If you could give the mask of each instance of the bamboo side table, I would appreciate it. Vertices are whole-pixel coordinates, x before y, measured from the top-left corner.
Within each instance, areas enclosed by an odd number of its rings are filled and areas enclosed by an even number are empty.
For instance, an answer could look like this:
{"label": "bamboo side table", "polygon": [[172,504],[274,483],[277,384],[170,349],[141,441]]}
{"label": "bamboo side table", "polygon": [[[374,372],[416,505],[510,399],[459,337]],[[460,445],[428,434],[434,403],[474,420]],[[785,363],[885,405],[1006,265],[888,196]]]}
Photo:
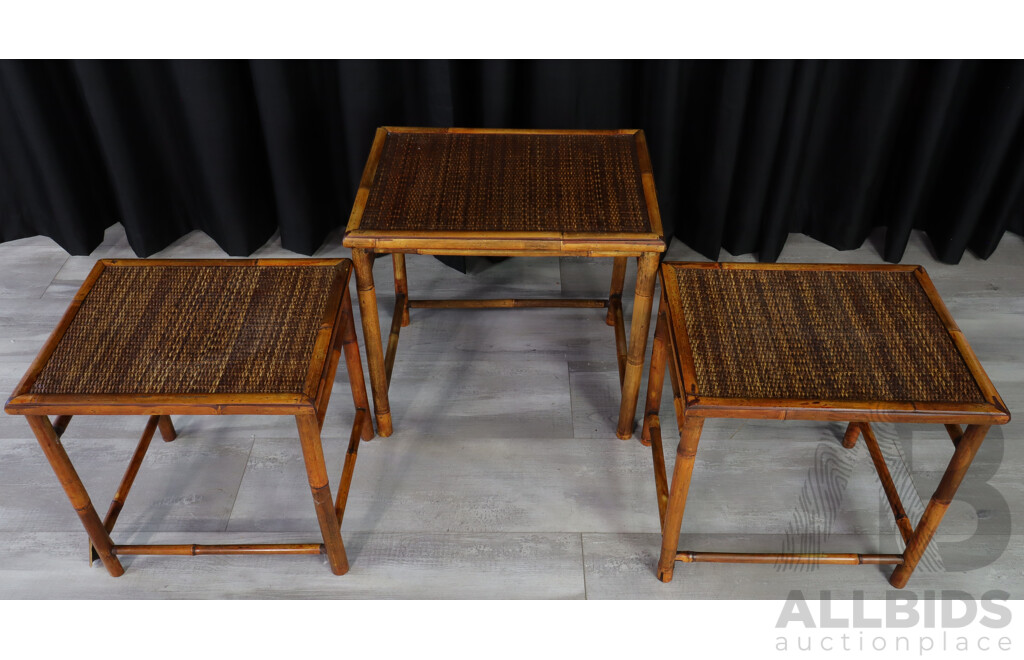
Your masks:
{"label": "bamboo side table", "polygon": [[[671,582],[675,562],[895,564],[889,583],[898,588],[905,586],[949,506],[990,425],[1008,423],[1010,414],[921,266],[665,263],[661,267],[662,292],[653,349],[642,441],[652,446],[656,487],[663,538],[657,577]],[[706,418],[739,418],[849,421],[843,445],[851,449],[862,434],[906,547],[902,554],[819,554],[693,552],[676,550],[701,429]],[[911,525],[870,424],[876,421],[944,424],[955,448],[944,475],[917,525]],[[667,482],[659,415],[666,362],[669,369],[680,436],[671,484]]]}
{"label": "bamboo side table", "polygon": [[[374,437],[349,298],[350,260],[299,260],[102,260],[97,263],[4,408],[7,413],[24,415],[90,537],[92,559],[99,559],[113,577],[124,573],[120,555],[327,554],[332,572],[340,576],[349,569],[340,531],[360,438]],[[220,545],[115,545],[110,535],[157,428],[168,443],[176,438],[170,414],[227,415],[294,415],[323,543]],[[101,521],[60,440],[74,415],[148,415],[148,422],[105,517]],[[321,443],[321,432],[341,352],[345,357],[356,412],[336,501],[332,499]]]}
{"label": "bamboo side table", "polygon": [[[410,325],[409,308],[531,308],[550,307],[607,308],[606,323],[614,327],[622,396],[617,431],[618,438],[631,438],[650,321],[657,265],[665,247],[651,165],[642,130],[574,131],[451,129],[384,127],[377,130],[342,244],[352,250],[378,434],[386,437],[393,432],[388,393],[401,327]],[[609,299],[410,300],[404,259],[407,253],[432,255],[545,256],[593,256],[614,258]],[[385,355],[383,348],[372,268],[378,254],[392,254],[397,299]],[[624,277],[629,257],[638,259],[638,273],[628,348],[621,304]]]}

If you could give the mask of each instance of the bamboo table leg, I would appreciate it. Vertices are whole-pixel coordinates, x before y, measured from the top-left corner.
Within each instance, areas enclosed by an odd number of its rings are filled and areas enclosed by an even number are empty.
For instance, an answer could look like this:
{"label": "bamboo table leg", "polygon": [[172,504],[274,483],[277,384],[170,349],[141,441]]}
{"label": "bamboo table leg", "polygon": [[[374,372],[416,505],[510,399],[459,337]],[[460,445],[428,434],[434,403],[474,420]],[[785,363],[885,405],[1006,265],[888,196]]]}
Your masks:
{"label": "bamboo table leg", "polygon": [[166,415],[159,416],[158,424],[161,435],[165,442],[172,442],[178,437],[170,416]]}
{"label": "bamboo table leg", "polygon": [[701,418],[689,416],[681,424],[680,440],[677,451],[662,533],[662,546],[658,570],[658,578],[664,582],[671,582],[678,547],[679,535],[698,444],[704,420]]}
{"label": "bamboo table leg", "polygon": [[615,325],[612,305],[616,302],[621,302],[621,298],[623,290],[625,273],[628,261],[628,257],[614,257],[613,270],[609,297],[608,312],[606,318],[606,323],[610,326]]}
{"label": "bamboo table leg", "polygon": [[369,441],[374,437],[373,426],[369,412],[370,408],[367,397],[365,384],[354,323],[350,296],[346,294],[343,298],[342,305],[343,312],[342,327],[342,346],[354,404],[358,418],[361,411],[365,411],[360,423],[362,439]]}
{"label": "bamboo table leg", "polygon": [[[143,461],[159,423],[165,416],[152,415],[149,419],[141,437],[127,467],[106,514],[103,519],[103,526],[108,534],[112,533],[114,527]],[[93,545],[90,542],[89,555],[89,565],[99,557]],[[165,435],[165,441],[169,441]]]}
{"label": "bamboo table leg", "polygon": [[860,425],[855,422],[850,422],[844,436],[842,443],[843,447],[849,449],[853,449],[856,445],[857,440],[860,434]]}
{"label": "bamboo table leg", "polygon": [[659,257],[658,253],[643,253],[638,258],[638,271],[629,339],[629,346],[622,388],[622,395],[617,432],[619,439],[628,439],[632,436],[635,410],[637,405],[644,361]]}
{"label": "bamboo table leg", "polygon": [[392,435],[392,421],[389,408],[388,385],[385,370],[377,303],[372,272],[373,262],[372,254],[366,249],[352,248],[352,258],[355,266],[358,297],[366,352],[378,434],[384,437]]}
{"label": "bamboo table leg", "polygon": [[607,306],[608,310],[606,317],[606,323],[615,328],[616,351],[620,383],[620,391],[624,382],[627,358],[627,347],[621,302],[624,280],[628,257],[614,257],[614,262],[612,278]]}
{"label": "bamboo table leg", "polygon": [[319,426],[315,414],[296,415],[301,445],[310,487],[326,551],[332,571],[335,575],[344,575],[349,569],[348,563],[340,532],[340,524],[335,511],[335,503],[331,495],[323,454]]}
{"label": "bamboo table leg", "polygon": [[628,348],[622,321],[621,297],[627,257],[615,257],[612,280],[608,301],[527,300],[477,301],[409,301],[404,254],[392,253],[395,273],[396,306],[385,357],[372,272],[373,254],[369,249],[353,248],[351,257],[354,261],[366,352],[378,434],[385,437],[391,435],[392,429],[388,392],[393,361],[397,348],[399,329],[409,324],[408,312],[411,306],[454,308],[459,307],[542,307],[609,306],[606,322],[616,327],[616,347],[622,397],[617,431],[618,438],[627,439],[632,436],[650,320],[659,254],[643,253],[638,258],[638,272]]}
{"label": "bamboo table leg", "polygon": [[368,424],[369,416],[368,410],[359,410],[357,413],[343,467],[335,502],[335,514],[338,521],[339,529],[342,524],[358,452],[360,439],[359,429],[365,420]]}
{"label": "bamboo table leg", "polygon": [[402,305],[401,326],[405,327],[410,324],[408,286],[406,273],[405,256],[403,253],[392,253],[393,261],[396,299],[400,301]]}
{"label": "bamboo table leg", "polygon": [[970,425],[960,440],[956,444],[956,448],[948,466],[941,480],[929,502],[903,554],[903,564],[897,567],[890,577],[890,583],[898,589],[905,586],[946,512],[968,468],[973,460],[988,430],[987,425]]}
{"label": "bamboo table leg", "polygon": [[26,418],[53,469],[83,524],[101,561],[112,576],[117,577],[124,573],[123,567],[113,552],[113,543],[91,502],[87,492],[53,428],[48,417],[41,415],[27,415]]}
{"label": "bamboo table leg", "polygon": [[664,381],[665,367],[668,362],[666,352],[667,324],[663,307],[659,310],[651,362],[641,439],[642,443],[651,446],[654,466],[656,493],[658,501],[660,523],[663,529],[668,499],[668,486],[666,482],[666,468],[664,460],[660,419],[659,415]]}
{"label": "bamboo table leg", "polygon": [[52,423],[54,431],[57,437],[60,438],[66,430],[74,415],[59,415]]}

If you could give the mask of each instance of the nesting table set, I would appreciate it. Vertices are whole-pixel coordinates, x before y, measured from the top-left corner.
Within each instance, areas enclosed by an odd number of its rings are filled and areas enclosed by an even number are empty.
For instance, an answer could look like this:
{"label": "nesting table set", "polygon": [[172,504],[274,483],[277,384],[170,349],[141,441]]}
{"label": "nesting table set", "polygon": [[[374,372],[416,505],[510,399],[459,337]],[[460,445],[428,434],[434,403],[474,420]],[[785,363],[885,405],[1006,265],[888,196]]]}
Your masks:
{"label": "nesting table set", "polygon": [[[659,254],[666,250],[657,203],[652,170],[642,131],[500,131],[445,129],[414,129],[388,127],[377,130],[343,243],[352,249],[378,433],[386,437],[392,430],[388,392],[401,327],[409,324],[409,308],[608,307],[607,323],[614,326],[622,396],[617,433],[620,438],[630,438],[641,379]],[[612,257],[614,264],[609,299],[409,300],[404,254],[473,255],[540,257],[579,256]],[[396,301],[386,357],[383,353],[372,272],[375,255],[392,254]],[[620,302],[628,257],[638,258],[638,272],[628,349]]]}
{"label": "nesting table set", "polygon": [[[902,589],[933,536],[990,425],[1008,423],[1010,415],[921,266],[802,264],[798,265],[686,263],[665,263],[660,268],[662,291],[652,355],[643,437],[653,448],[656,486],[663,536],[658,577],[670,582],[675,562],[807,563],[824,564],[896,564],[889,583]],[[811,553],[731,553],[676,551],[698,440],[706,418],[848,421],[843,446],[851,449],[862,434],[906,548],[901,554]],[[872,429],[871,422],[944,423],[955,447],[950,462],[916,527],[909,520]],[[669,370],[680,436],[671,485],[667,481],[658,415],[666,364]],[[764,449],[770,462],[771,446]]]}
{"label": "nesting table set", "polygon": [[[349,570],[339,530],[360,438],[371,439],[373,435],[349,296],[350,261],[336,260],[101,260],[95,265],[65,314],[7,403],[6,412],[25,415],[89,536],[93,553],[114,577],[124,573],[119,556],[140,554],[179,555],[271,553],[327,555],[332,571],[340,575]],[[295,418],[309,483],[324,544],[172,545],[115,545],[110,535],[157,428],[168,443],[176,438],[170,415],[289,415]],[[104,519],[100,519],[60,440],[75,415],[147,415],[147,424]],[[339,359],[344,352],[355,408],[351,437],[336,500],[332,498],[321,443],[321,433]]]}
{"label": "nesting table set", "polygon": [[[325,554],[335,575],[348,570],[340,529],[360,441],[374,437],[349,295],[349,275],[355,274],[377,434],[388,437],[393,431],[388,391],[402,326],[410,324],[410,308],[606,308],[605,321],[613,327],[621,390],[617,435],[626,440],[633,432],[656,281],[660,275],[661,290],[641,439],[653,449],[654,481],[663,539],[657,575],[671,581],[675,562],[894,564],[891,584],[904,587],[941,520],[990,425],[1006,423],[1010,415],[924,272],[917,266],[756,265],[658,262],[665,246],[646,141],[641,131],[552,131],[386,128],[377,131],[344,238],[353,260],[100,260],[6,405],[6,412],[25,416],[88,534],[92,553],[114,577],[123,573],[120,556],[274,553]],[[862,435],[907,548],[900,554],[704,553],[676,549],[703,420],[716,417],[847,421],[846,448]],[[154,434],[175,440],[170,414],[294,415],[322,540],[316,543],[224,545],[135,545],[114,543],[111,533]],[[404,255],[589,256],[614,259],[608,299],[532,299],[446,300],[410,299]],[[146,415],[148,422],[105,517],[101,520],[60,441],[74,415]],[[955,447],[948,467],[916,528],[907,517],[870,424],[879,421],[945,424]],[[340,356],[344,354],[355,414],[336,494],[331,488],[321,442],[325,415]],[[383,346],[372,269],[376,256],[392,255],[396,302],[386,350]],[[666,364],[681,436],[670,482],[666,471],[659,414]],[[620,300],[630,257],[636,257],[638,272],[628,339]]]}

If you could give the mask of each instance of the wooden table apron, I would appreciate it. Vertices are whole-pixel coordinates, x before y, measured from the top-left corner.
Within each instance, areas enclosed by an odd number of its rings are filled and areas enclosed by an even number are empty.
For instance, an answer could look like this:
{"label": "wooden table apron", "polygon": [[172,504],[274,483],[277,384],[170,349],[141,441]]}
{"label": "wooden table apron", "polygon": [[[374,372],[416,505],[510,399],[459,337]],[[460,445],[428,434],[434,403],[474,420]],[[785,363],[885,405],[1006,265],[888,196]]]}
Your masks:
{"label": "wooden table apron", "polygon": [[[606,323],[614,328],[622,396],[616,434],[624,440],[632,436],[660,254],[665,246],[650,162],[642,130],[601,131],[494,130],[484,129],[436,129],[385,127],[378,129],[359,187],[343,243],[352,250],[378,435],[387,436],[393,432],[388,393],[401,328],[410,324],[410,307],[461,309],[573,307],[578,308],[607,308]],[[360,224],[388,135],[404,133],[446,134],[634,136],[644,202],[651,228],[651,232],[469,231],[367,229]],[[410,300],[404,254],[477,256],[546,257],[571,256],[609,257],[615,259],[608,299],[498,299],[476,300]],[[377,255],[392,254],[396,300],[386,353],[383,347],[372,268]],[[637,278],[628,343],[620,304],[628,258],[637,258]]]}
{"label": "wooden table apron", "polygon": [[[679,300],[679,290],[672,269],[681,264],[663,263],[661,269],[662,292],[657,317],[641,441],[652,448],[656,490],[662,530],[662,545],[658,567],[659,580],[671,582],[675,562],[796,563],[852,565],[867,564],[897,565],[889,580],[897,588],[904,587],[923,555],[991,425],[1008,423],[1010,414],[921,266],[798,264],[684,264],[693,268],[876,271],[913,271],[985,398],[985,403],[966,404],[861,401],[730,399],[704,397],[699,391],[686,323],[677,304],[670,304],[669,299]],[[851,450],[862,435],[906,548],[900,554],[826,553],[764,553],[698,552],[678,550],[678,540],[701,431],[706,418],[848,421],[843,446]],[[883,421],[909,423],[943,423],[955,448],[950,462],[916,527],[910,523],[870,423]],[[680,436],[671,483],[667,478],[659,413],[667,364]]]}
{"label": "wooden table apron", "polygon": [[[90,562],[98,558],[115,578],[125,573],[118,556],[131,555],[288,554],[327,554],[332,572],[340,576],[349,570],[340,530],[360,439],[371,440],[373,434],[348,289],[351,267],[347,260],[267,260],[102,260],[97,263],[5,407],[6,413],[24,415],[90,538]],[[303,265],[342,265],[317,334],[313,357],[302,394],[210,394],[174,395],[32,394],[28,393],[105,267],[189,266],[288,266]],[[110,535],[157,429],[167,443],[177,439],[169,414],[212,415],[294,415],[310,487],[324,543],[202,545],[198,544],[153,545],[115,545]],[[105,518],[101,520],[60,440],[74,415],[149,415],[147,425],[118,487]],[[356,412],[336,500],[332,498],[321,442],[321,432],[340,355],[344,354]],[[52,423],[48,415],[57,415]]]}

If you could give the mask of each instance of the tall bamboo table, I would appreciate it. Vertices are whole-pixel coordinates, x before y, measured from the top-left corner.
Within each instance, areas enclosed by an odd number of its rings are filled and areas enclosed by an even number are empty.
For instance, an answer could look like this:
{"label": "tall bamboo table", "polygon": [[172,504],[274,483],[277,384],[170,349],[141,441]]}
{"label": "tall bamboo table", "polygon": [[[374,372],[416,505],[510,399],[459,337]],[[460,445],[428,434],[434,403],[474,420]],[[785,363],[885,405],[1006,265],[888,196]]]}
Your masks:
{"label": "tall bamboo table", "polygon": [[[24,415],[90,537],[92,559],[99,559],[113,577],[123,574],[121,555],[326,554],[333,574],[342,575],[349,569],[340,530],[360,438],[371,440],[373,433],[348,290],[351,268],[350,260],[260,260],[101,260],[96,264],[5,407],[6,413]],[[294,415],[323,543],[216,545],[145,545],[115,544],[110,536],[156,430],[169,443],[177,438],[170,415]],[[104,519],[100,518],[61,441],[74,415],[146,415],[149,419]],[[356,411],[336,500],[332,497],[321,444],[321,433],[340,354],[344,354]]]}
{"label": "tall bamboo table", "polygon": [[[663,263],[661,267],[662,294],[657,319],[642,440],[652,446],[656,487],[663,538],[657,577],[671,582],[675,562],[801,563],[824,564],[895,564],[889,583],[898,588],[905,586],[947,510],[990,425],[1008,423],[1010,414],[921,266],[876,265]],[[700,434],[706,418],[849,421],[843,445],[851,449],[862,435],[906,547],[901,554],[691,552],[676,550]],[[908,518],[873,431],[871,422],[943,423],[954,445],[949,465],[916,527]],[[659,413],[666,363],[669,369],[680,436],[671,483],[667,482]]]}
{"label": "tall bamboo table", "polygon": [[[409,308],[443,308],[456,309],[565,307],[607,308],[606,323],[614,327],[621,392],[617,436],[624,439],[632,436],[659,258],[665,247],[651,165],[642,130],[593,131],[505,130],[384,127],[377,130],[342,244],[352,250],[378,434],[386,437],[393,432],[388,392],[401,328],[410,324]],[[410,299],[405,264],[405,254],[530,257],[593,256],[615,259],[608,299],[527,299],[437,300]],[[396,300],[386,353],[383,348],[372,269],[376,255],[392,254]],[[638,272],[628,346],[620,300],[628,258],[637,257]]]}

